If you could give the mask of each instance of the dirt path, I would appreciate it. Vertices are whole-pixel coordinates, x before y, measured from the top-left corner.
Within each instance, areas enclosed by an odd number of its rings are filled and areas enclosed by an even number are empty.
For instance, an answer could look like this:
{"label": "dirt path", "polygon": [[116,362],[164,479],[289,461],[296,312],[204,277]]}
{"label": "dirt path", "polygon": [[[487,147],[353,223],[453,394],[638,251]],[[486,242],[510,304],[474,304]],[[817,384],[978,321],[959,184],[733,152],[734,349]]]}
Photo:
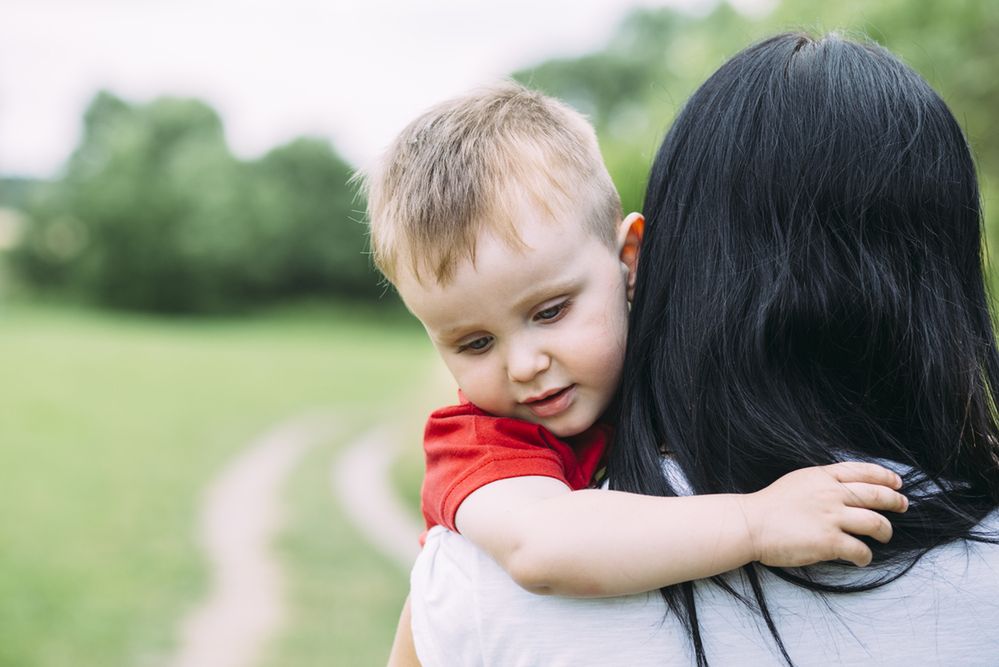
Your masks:
{"label": "dirt path", "polygon": [[[419,515],[401,501],[391,483],[391,467],[402,446],[420,447],[420,431],[400,432],[400,424],[390,420],[374,427],[350,444],[334,462],[331,473],[332,491],[351,522],[375,548],[393,560],[407,573],[419,552],[418,538],[424,527]],[[428,414],[435,407],[446,404],[454,399],[457,388],[443,363],[436,361],[431,364],[426,376],[419,385],[419,414]]]}
{"label": "dirt path", "polygon": [[416,516],[401,502],[391,486],[390,467],[397,453],[398,436],[387,426],[377,426],[364,434],[348,446],[333,464],[331,475],[332,491],[351,522],[375,548],[392,559],[408,573],[419,551],[418,540],[422,527]]}
{"label": "dirt path", "polygon": [[[253,441],[221,472],[204,493],[199,528],[200,541],[211,566],[211,586],[206,598],[183,619],[179,627],[179,646],[175,655],[165,663],[170,667],[252,667],[280,627],[284,617],[282,573],[270,545],[284,522],[279,510],[283,483],[307,451],[315,445],[334,437],[339,431],[339,421],[329,415],[308,415],[282,422]],[[332,491],[348,518],[374,547],[408,571],[419,551],[417,539],[423,527],[418,519],[398,498],[390,483],[390,468],[397,453],[399,438],[389,427],[377,426],[350,443],[333,463],[330,479]]]}
{"label": "dirt path", "polygon": [[211,587],[207,597],[181,622],[179,651],[167,664],[171,667],[247,667],[253,664],[268,640],[274,636],[283,619],[283,584],[280,570],[270,544],[283,523],[279,508],[283,482],[310,447],[334,436],[338,430],[338,421],[329,415],[307,415],[281,423],[249,444],[244,451],[225,468],[205,492],[200,520],[200,539],[211,565]]}

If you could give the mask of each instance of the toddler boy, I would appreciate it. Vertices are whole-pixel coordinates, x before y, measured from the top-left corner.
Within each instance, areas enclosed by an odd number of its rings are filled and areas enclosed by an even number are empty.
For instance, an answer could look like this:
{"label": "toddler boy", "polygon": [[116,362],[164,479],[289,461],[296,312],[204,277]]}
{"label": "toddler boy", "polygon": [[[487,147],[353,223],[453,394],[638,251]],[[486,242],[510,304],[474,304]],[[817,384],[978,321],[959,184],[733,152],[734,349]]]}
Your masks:
{"label": "toddler boy", "polygon": [[618,195],[601,159],[593,129],[579,114],[553,99],[508,82],[436,106],[406,127],[366,179],[374,261],[425,329],[460,388],[461,403],[432,413],[425,433],[426,471],[421,504],[428,528],[438,525],[460,532],[490,554],[521,585],[532,592],[584,596],[623,595],[719,574],[757,560],[769,565],[794,566],[840,558],[865,566],[872,556],[868,547],[849,533],[889,540],[891,524],[873,510],[905,511],[896,474],[873,464],[853,463],[795,471],[755,494],[659,498],[590,488],[609,444],[614,401],[624,356],[629,301],[633,287],[645,221],[635,212],[622,219]]}

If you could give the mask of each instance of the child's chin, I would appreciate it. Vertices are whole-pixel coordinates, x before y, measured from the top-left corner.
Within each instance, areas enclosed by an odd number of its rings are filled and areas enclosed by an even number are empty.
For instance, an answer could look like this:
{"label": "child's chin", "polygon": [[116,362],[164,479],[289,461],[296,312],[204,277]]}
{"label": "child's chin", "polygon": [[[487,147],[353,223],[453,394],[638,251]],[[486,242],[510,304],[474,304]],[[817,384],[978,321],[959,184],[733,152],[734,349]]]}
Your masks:
{"label": "child's chin", "polygon": [[587,430],[592,424],[590,423],[580,424],[575,421],[559,424],[546,425],[546,428],[554,435],[560,438],[570,438],[580,434]]}

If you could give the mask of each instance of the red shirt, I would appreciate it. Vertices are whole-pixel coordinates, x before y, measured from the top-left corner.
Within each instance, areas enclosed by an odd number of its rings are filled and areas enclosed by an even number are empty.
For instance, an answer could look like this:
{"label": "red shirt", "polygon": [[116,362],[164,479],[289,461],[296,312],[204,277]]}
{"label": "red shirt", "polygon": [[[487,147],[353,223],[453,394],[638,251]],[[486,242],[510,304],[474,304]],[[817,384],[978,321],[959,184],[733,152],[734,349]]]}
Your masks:
{"label": "red shirt", "polygon": [[521,420],[490,415],[469,402],[436,410],[430,417],[425,430],[424,442],[426,469],[421,496],[422,510],[428,529],[439,524],[456,531],[454,520],[458,508],[468,495],[485,485],[506,478],[526,476],[544,476],[558,479],[574,490],[588,487],[601,465],[611,434],[611,427],[598,423],[582,433],[567,439],[559,439],[542,426]]}

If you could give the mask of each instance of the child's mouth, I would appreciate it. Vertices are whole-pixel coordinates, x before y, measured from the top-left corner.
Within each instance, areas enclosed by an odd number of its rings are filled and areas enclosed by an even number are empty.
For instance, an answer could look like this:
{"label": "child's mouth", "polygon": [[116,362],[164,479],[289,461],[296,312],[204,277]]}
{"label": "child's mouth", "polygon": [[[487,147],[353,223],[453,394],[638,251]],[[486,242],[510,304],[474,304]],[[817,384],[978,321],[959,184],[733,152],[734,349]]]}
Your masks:
{"label": "child's mouth", "polygon": [[566,410],[571,404],[574,398],[575,392],[575,384],[566,387],[542,399],[525,403],[525,404],[536,417],[552,417]]}

